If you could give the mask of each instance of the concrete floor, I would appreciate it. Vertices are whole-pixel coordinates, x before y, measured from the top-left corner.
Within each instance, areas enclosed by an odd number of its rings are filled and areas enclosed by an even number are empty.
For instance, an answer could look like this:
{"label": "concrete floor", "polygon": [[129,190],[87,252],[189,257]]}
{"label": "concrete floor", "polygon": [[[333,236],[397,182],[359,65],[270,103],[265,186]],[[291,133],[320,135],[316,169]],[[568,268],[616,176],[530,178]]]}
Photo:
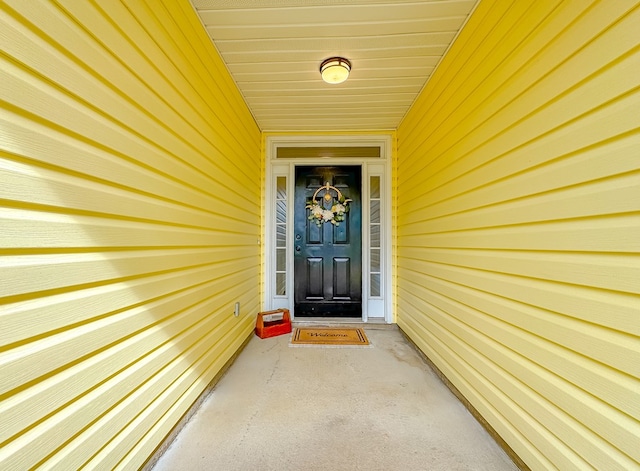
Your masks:
{"label": "concrete floor", "polygon": [[254,337],[155,466],[153,471],[208,470],[230,471],[305,470],[448,470],[517,470],[516,466],[451,392],[446,387],[395,327],[364,327],[373,348],[289,347],[289,334],[264,340]]}

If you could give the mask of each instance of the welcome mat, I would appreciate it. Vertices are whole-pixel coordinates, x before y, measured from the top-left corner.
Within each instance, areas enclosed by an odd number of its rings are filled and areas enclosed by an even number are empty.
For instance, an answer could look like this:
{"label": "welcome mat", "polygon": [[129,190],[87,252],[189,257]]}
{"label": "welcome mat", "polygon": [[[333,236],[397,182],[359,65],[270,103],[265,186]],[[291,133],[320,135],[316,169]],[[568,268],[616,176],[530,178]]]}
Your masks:
{"label": "welcome mat", "polygon": [[310,346],[314,345],[321,346],[331,346],[335,347],[346,346],[371,346],[363,328],[296,328],[292,334],[291,343],[292,346]]}

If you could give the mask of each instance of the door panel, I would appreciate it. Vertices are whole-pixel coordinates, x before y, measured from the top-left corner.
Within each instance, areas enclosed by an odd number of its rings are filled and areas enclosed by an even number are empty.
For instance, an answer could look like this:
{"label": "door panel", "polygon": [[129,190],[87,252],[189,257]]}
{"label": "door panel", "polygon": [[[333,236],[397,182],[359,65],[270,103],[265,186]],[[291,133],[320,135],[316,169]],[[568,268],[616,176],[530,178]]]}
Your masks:
{"label": "door panel", "polygon": [[[361,166],[342,166],[340,167],[297,167],[294,203],[294,286],[295,316],[308,316],[362,317],[361,287],[362,283],[361,198]],[[314,219],[309,219],[311,212],[305,207],[319,189],[327,183],[336,188],[347,198],[352,200],[349,204],[349,210],[338,224],[323,222],[318,226]],[[337,193],[330,189],[331,200],[322,200],[326,191],[322,189],[315,200],[326,209],[330,209]]]}
{"label": "door panel", "polygon": [[306,259],[307,263],[307,269],[306,273],[307,281],[307,286],[305,295],[306,299],[322,300],[324,295],[323,284],[323,259],[316,257],[309,257]]}
{"label": "door panel", "polygon": [[334,299],[350,299],[351,290],[350,269],[350,258],[346,257],[336,257],[333,261],[333,291]]}

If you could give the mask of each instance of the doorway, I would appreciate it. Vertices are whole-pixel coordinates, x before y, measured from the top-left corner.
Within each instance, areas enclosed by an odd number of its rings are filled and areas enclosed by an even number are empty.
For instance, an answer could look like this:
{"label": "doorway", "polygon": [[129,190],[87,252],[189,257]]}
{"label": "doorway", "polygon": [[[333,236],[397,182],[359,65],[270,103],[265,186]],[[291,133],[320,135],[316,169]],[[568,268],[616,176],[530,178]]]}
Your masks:
{"label": "doorway", "polygon": [[362,166],[296,166],[295,171],[294,212],[294,312],[297,317],[362,317],[362,206],[361,202]]}
{"label": "doorway", "polygon": [[[275,135],[265,137],[265,198],[264,239],[259,239],[257,244],[264,245],[264,310],[289,309],[293,319],[299,317],[342,316],[367,322],[374,321],[393,322],[392,193],[392,170],[393,140],[391,135]],[[296,232],[296,215],[307,214],[307,199],[312,199],[315,192],[328,183],[323,173],[325,168],[341,170],[334,176],[329,175],[330,185],[345,193],[345,197],[357,200],[349,203],[349,219],[338,225],[328,222],[312,225]],[[306,258],[302,254],[303,246],[299,245],[300,253],[296,252],[296,244],[311,241],[315,230],[317,239],[322,238],[321,256],[310,253]],[[296,176],[306,170],[315,170],[315,180],[306,182],[296,201]],[[345,255],[337,250],[350,246],[359,252]],[[349,173],[349,168],[355,172],[355,180],[351,181],[340,172]],[[350,218],[355,215],[359,215],[358,222]],[[324,244],[327,240],[332,242],[330,248]],[[348,244],[344,238],[348,235],[351,239]],[[324,197],[323,190],[316,197]],[[303,219],[304,223],[316,221]],[[301,238],[296,242],[296,233]],[[331,190],[333,198],[337,194]]]}

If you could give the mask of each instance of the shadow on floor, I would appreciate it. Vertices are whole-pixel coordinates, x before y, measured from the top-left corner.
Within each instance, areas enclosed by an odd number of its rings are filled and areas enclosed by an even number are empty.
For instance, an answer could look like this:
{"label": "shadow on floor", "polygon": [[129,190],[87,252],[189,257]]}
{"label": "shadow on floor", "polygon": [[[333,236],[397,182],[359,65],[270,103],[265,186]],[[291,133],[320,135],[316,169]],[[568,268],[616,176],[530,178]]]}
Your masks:
{"label": "shadow on floor", "polygon": [[154,467],[153,471],[208,470],[232,471],[343,470],[448,470],[518,470],[513,462],[440,380],[397,329],[365,329],[374,348],[289,347],[289,334],[263,340],[255,336]]}

